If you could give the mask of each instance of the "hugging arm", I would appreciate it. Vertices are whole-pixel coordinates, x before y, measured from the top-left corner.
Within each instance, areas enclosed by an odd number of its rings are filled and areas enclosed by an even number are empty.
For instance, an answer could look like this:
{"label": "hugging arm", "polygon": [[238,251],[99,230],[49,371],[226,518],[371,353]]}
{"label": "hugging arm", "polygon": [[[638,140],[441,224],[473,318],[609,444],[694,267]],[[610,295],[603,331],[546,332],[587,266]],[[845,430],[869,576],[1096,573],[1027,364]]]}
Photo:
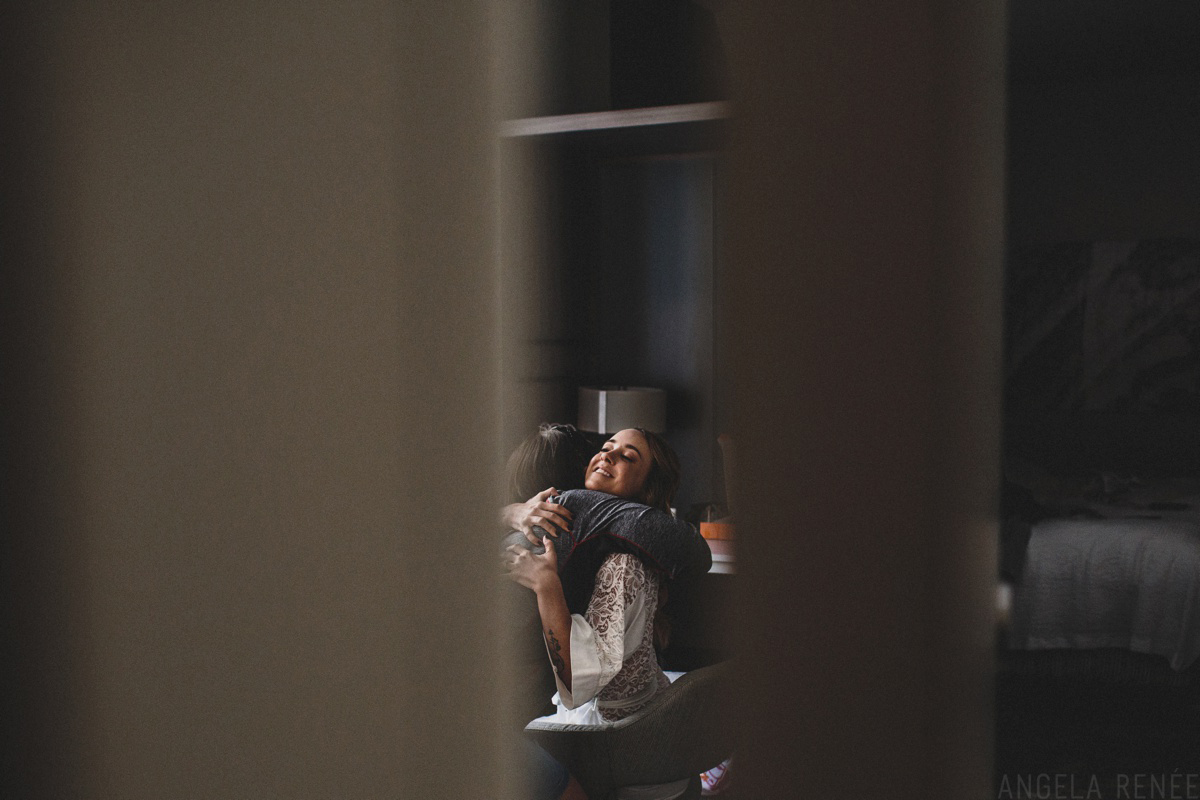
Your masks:
{"label": "hugging arm", "polygon": [[657,508],[647,508],[641,513],[626,520],[618,520],[607,532],[628,542],[647,556],[669,577],[693,576],[705,573],[710,569],[712,562],[711,551],[707,542],[693,525]]}
{"label": "hugging arm", "polygon": [[684,554],[682,559],[684,572],[695,576],[708,572],[712,565],[712,554],[707,540],[702,537],[696,527],[686,521],[671,518],[671,522],[677,527],[681,550]]}
{"label": "hugging arm", "polygon": [[636,554],[671,578],[693,576],[707,572],[711,566],[711,550],[695,526],[663,510],[601,492],[588,490],[568,490],[555,500],[573,511],[570,540],[574,547],[604,536],[621,543],[617,549]]}
{"label": "hugging arm", "polygon": [[525,502],[507,505],[501,509],[501,521],[508,529],[521,531],[531,543],[541,544],[540,531],[554,539],[562,532],[569,532],[573,513],[563,505],[551,502],[548,498],[559,495],[557,490],[552,487],[539,493]]}
{"label": "hugging arm", "polygon": [[545,541],[545,552],[538,554],[519,545],[512,545],[507,549],[508,557],[507,564],[510,578],[535,592],[547,651],[559,682],[570,691],[572,674],[570,645],[572,622],[557,569],[557,559],[552,538],[546,537]]}

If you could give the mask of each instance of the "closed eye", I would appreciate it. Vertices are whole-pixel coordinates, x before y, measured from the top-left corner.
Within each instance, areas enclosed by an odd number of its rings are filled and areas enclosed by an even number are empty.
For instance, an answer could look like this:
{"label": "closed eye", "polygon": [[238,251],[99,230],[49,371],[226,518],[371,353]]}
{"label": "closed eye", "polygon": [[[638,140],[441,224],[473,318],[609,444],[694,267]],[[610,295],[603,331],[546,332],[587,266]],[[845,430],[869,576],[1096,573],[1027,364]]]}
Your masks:
{"label": "closed eye", "polygon": [[614,455],[628,462],[632,463],[636,461],[636,449],[633,449],[633,454],[624,450],[619,450],[612,446],[603,447],[600,453]]}

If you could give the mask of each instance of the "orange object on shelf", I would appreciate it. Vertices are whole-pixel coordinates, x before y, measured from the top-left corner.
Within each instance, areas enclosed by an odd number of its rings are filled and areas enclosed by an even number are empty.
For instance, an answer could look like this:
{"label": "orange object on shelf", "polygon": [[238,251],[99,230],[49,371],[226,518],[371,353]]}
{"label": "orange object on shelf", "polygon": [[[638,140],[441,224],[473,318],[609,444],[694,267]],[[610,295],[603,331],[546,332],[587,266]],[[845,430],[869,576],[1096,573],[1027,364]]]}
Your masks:
{"label": "orange object on shelf", "polygon": [[734,525],[731,523],[715,522],[701,522],[699,526],[702,537],[706,539],[715,540],[731,540],[735,538],[734,531]]}

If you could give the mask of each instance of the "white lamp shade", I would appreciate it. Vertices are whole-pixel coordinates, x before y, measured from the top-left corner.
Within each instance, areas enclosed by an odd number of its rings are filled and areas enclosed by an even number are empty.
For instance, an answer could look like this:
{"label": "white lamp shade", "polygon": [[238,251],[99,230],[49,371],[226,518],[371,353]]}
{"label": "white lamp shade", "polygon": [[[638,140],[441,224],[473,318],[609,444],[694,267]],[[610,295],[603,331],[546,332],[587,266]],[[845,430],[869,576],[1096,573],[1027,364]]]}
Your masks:
{"label": "white lamp shade", "polygon": [[579,392],[579,408],[578,427],[582,430],[601,433],[614,433],[624,429],[637,427],[656,432],[664,432],[666,417],[666,392],[659,388],[614,386],[610,387],[580,387]]}

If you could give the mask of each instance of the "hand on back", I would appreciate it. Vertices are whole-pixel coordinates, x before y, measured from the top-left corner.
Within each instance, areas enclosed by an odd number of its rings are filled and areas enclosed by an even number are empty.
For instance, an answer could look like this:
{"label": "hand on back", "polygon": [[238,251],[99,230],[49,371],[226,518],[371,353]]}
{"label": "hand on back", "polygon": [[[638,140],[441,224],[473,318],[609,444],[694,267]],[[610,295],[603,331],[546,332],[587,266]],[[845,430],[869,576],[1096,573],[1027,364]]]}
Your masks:
{"label": "hand on back", "polygon": [[510,529],[521,531],[531,543],[541,544],[543,535],[554,539],[562,532],[569,532],[572,516],[571,512],[563,506],[549,501],[550,497],[559,495],[557,490],[552,487],[539,493],[523,503],[515,503],[505,507],[503,514],[504,521]]}

